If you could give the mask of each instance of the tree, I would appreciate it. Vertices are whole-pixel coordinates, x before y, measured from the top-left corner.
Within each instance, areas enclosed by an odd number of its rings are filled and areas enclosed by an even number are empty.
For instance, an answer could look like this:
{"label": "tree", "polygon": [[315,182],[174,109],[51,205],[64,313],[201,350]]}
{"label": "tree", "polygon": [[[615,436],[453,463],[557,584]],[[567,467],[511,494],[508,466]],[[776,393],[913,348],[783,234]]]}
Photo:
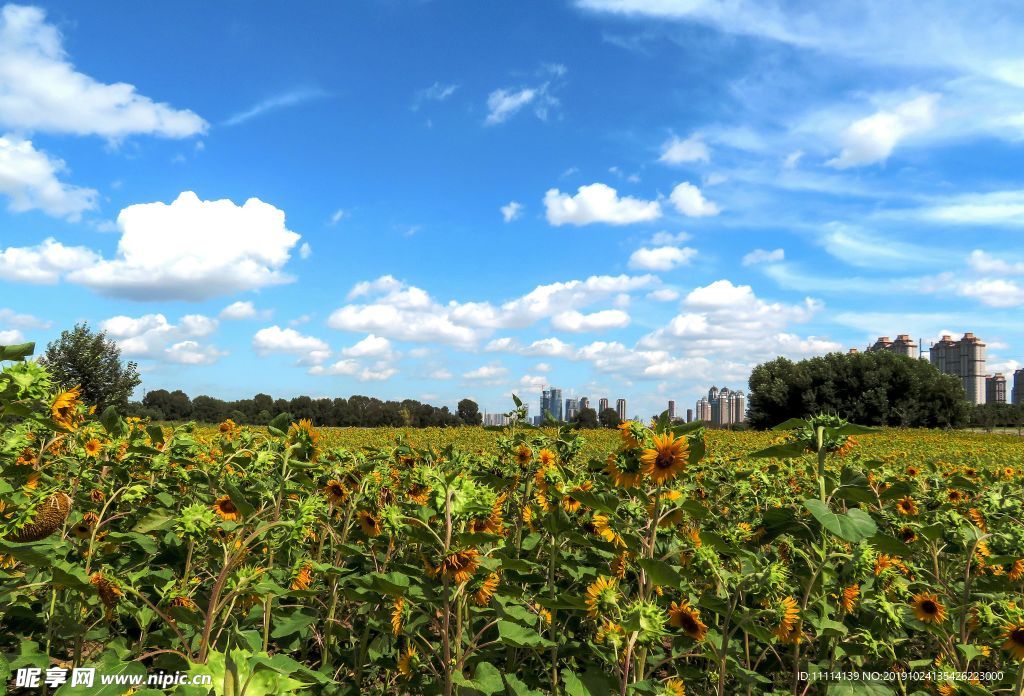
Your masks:
{"label": "tree", "polygon": [[574,423],[577,429],[595,429],[599,427],[598,415],[595,409],[588,407],[579,410],[574,420]]}
{"label": "tree", "polygon": [[818,412],[832,412],[850,421],[865,425],[880,425],[914,427],[960,427],[966,422],[969,408],[961,382],[954,376],[942,374],[928,362],[884,351],[870,351],[862,353],[834,353],[797,362],[781,358],[754,367],[749,382],[748,423],[755,428],[769,428],[790,418],[801,418]]}
{"label": "tree", "polygon": [[611,408],[605,408],[599,415],[600,424],[606,428],[617,428],[621,422],[617,412]]}
{"label": "tree", "polygon": [[457,416],[467,425],[480,425],[482,422],[482,416],[479,412],[478,404],[472,400],[467,398],[459,401],[457,407]]}
{"label": "tree", "polygon": [[105,330],[98,333],[91,330],[87,323],[79,323],[71,330],[62,331],[59,338],[49,344],[40,362],[48,368],[56,381],[66,390],[80,385],[83,401],[95,406],[99,412],[109,406],[116,406],[124,410],[132,393],[141,382],[137,364],[133,362],[122,362],[120,350],[115,342],[107,338]]}

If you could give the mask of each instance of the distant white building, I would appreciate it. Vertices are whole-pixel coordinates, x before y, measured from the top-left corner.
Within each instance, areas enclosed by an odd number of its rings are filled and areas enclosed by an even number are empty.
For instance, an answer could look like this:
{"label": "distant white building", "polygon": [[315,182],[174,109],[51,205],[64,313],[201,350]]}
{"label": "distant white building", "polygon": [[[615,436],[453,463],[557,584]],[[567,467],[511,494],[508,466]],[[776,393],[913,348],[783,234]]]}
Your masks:
{"label": "distant white building", "polygon": [[696,402],[694,413],[694,419],[724,426],[746,422],[746,415],[745,394],[740,390],[733,391],[726,387],[720,390],[713,385],[706,396]]}

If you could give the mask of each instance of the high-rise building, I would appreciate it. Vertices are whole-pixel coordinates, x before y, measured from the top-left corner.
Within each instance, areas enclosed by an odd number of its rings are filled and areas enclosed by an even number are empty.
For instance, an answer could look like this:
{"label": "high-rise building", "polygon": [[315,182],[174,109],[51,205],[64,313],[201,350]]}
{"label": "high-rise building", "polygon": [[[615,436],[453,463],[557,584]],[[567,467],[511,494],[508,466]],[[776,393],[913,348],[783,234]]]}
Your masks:
{"label": "high-rise building", "polygon": [[620,421],[627,421],[626,409],[627,411],[627,404],[626,399],[622,398],[618,398],[616,402],[616,412]]}
{"label": "high-rise building", "polygon": [[950,335],[944,335],[939,342],[932,344],[929,353],[931,364],[941,372],[959,377],[964,387],[967,400],[974,404],[984,404],[986,399],[985,371],[986,353],[986,344],[969,331],[959,341],[953,341]]}
{"label": "high-rise building", "polygon": [[540,406],[540,415],[542,422],[545,418],[546,414],[550,414],[556,421],[563,421],[562,389],[552,388],[542,391]]}
{"label": "high-rise building", "polygon": [[686,411],[686,422],[689,423],[693,421],[694,414],[694,410],[689,408]]}
{"label": "high-rise building", "polygon": [[507,414],[499,413],[485,413],[483,417],[483,426],[494,426],[503,427],[507,425],[509,420]]}
{"label": "high-rise building", "polygon": [[986,378],[985,384],[986,390],[986,403],[991,404],[1007,404],[1006,383],[1006,377],[1001,373],[997,373]]}
{"label": "high-rise building", "polygon": [[567,398],[565,401],[565,410],[564,414],[566,422],[570,422],[574,420],[578,414],[579,410],[578,400],[574,398]]}
{"label": "high-rise building", "polygon": [[919,358],[919,347],[917,343],[913,341],[908,334],[899,334],[894,341],[891,341],[888,336],[879,337],[873,345],[868,347],[867,351],[887,351],[915,359]]}
{"label": "high-rise building", "polygon": [[[708,396],[698,400],[692,413],[692,418],[702,421],[710,422],[715,425],[721,425],[725,426],[746,422],[746,401],[744,393],[740,390],[733,391],[725,387],[720,390],[716,387],[709,389]],[[691,414],[688,409],[688,421],[691,420]]]}
{"label": "high-rise building", "polygon": [[1024,403],[1024,368],[1016,369],[1013,375],[1012,398],[1012,404],[1020,404]]}
{"label": "high-rise building", "polygon": [[585,396],[579,398],[578,402],[578,406],[579,410],[585,409],[586,408],[590,408],[589,398]]}
{"label": "high-rise building", "polygon": [[597,411],[599,415],[609,408],[609,402],[608,398],[599,398],[599,405]]}
{"label": "high-rise building", "polygon": [[675,400],[668,400],[668,417],[670,420],[674,420],[676,416],[675,407]]}

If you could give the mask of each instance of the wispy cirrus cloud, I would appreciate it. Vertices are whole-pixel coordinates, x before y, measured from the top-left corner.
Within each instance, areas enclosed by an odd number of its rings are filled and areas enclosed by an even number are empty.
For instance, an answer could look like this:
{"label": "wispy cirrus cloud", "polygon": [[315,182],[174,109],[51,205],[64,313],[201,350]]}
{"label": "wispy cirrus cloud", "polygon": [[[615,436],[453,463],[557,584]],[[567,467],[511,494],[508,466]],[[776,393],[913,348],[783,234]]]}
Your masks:
{"label": "wispy cirrus cloud", "polygon": [[222,123],[226,126],[237,126],[262,115],[266,113],[298,105],[313,100],[326,97],[330,94],[319,87],[300,87],[268,98],[232,115]]}

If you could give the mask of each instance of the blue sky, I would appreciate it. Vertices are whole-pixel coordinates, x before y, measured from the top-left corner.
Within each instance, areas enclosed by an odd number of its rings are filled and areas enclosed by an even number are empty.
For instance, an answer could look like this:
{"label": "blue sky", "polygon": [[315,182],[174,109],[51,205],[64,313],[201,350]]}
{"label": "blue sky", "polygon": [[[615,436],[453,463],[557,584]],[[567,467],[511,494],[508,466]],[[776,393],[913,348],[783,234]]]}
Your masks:
{"label": "blue sky", "polygon": [[989,371],[1011,371],[1024,363],[1024,184],[1024,81],[1023,12],[1011,3],[775,3],[650,0],[582,0],[544,3],[366,2],[328,4],[300,13],[280,4],[134,3],[5,5],[0,24],[0,342],[47,341],[79,320],[105,329],[143,369],[143,386],[238,398],[254,394],[418,398],[449,406],[467,395],[489,410],[506,410],[513,391],[534,403],[544,383],[570,394],[630,399],[630,414],[649,416],[672,398],[684,409],[712,384],[744,387],[751,366],[780,354],[799,359],[905,332],[925,340],[972,330],[989,344]]}

